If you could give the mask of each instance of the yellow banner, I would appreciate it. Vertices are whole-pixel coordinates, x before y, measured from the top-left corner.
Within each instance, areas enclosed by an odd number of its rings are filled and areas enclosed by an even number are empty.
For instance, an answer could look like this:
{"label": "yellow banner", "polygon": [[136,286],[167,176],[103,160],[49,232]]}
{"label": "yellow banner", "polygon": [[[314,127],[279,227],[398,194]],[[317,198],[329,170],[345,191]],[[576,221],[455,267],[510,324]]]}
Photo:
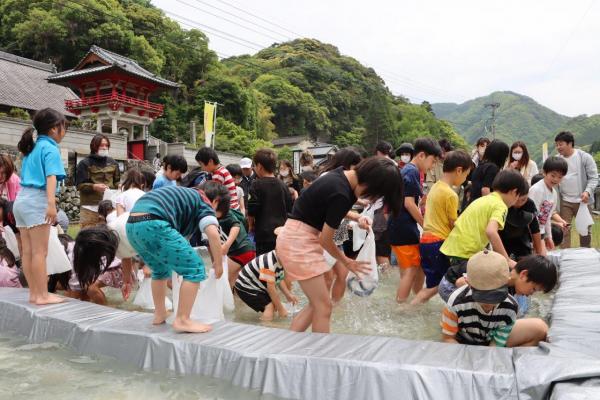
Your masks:
{"label": "yellow banner", "polygon": [[542,146],[542,162],[544,162],[548,157],[548,144],[546,141]]}
{"label": "yellow banner", "polygon": [[213,103],[205,102],[204,111],[204,126],[205,142],[205,146],[212,147],[213,138],[215,131],[215,109],[216,105]]}

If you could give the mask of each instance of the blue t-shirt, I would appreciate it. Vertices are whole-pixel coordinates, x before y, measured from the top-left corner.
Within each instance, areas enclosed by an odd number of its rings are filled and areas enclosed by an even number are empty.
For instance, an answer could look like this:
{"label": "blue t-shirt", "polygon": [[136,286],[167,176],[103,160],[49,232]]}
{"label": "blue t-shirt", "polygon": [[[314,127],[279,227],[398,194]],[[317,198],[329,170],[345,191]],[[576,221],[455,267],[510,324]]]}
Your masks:
{"label": "blue t-shirt", "polygon": [[219,226],[213,208],[203,198],[201,193],[197,189],[174,186],[168,186],[159,189],[150,191],[141,197],[135,204],[130,213],[148,213],[156,216],[165,221],[169,222],[172,228],[176,230],[184,236],[189,237],[193,234],[203,230],[209,225],[214,225]]}
{"label": "blue t-shirt", "polygon": [[[388,223],[388,232],[390,240],[390,244],[399,246],[402,245],[408,245],[419,244],[420,238],[420,233],[418,229],[416,220],[411,216],[404,206],[404,198],[398,214],[395,218],[390,216]],[[417,206],[422,193],[422,189],[420,179],[420,174],[418,169],[413,163],[408,163],[401,171],[404,188],[404,197],[413,197]]]}
{"label": "blue t-shirt", "polygon": [[162,187],[171,186],[176,186],[176,181],[172,180],[170,180],[163,174],[156,178],[153,184],[152,189],[157,189]]}
{"label": "blue t-shirt", "polygon": [[55,140],[45,135],[39,135],[31,153],[24,157],[21,169],[21,186],[26,187],[30,187],[40,189],[46,189],[46,178],[49,176],[56,176],[57,182],[63,180],[66,175],[58,146]]}

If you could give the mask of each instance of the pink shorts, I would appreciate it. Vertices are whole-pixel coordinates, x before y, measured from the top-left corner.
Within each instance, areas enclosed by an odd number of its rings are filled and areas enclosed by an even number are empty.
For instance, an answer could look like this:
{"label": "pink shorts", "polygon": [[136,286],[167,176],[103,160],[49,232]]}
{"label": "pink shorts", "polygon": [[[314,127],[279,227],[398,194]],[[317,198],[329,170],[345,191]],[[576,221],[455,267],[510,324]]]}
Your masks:
{"label": "pink shorts", "polygon": [[276,249],[277,258],[285,270],[285,274],[293,280],[302,281],[318,276],[327,272],[331,268],[327,263],[324,256],[324,251],[319,242],[320,231],[298,220],[288,219],[277,238]]}

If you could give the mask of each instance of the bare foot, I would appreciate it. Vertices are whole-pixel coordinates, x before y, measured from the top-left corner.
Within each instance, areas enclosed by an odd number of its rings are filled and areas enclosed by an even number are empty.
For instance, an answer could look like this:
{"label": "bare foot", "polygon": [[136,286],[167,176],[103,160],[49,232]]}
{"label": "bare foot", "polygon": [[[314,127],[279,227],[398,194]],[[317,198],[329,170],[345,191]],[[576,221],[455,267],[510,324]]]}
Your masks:
{"label": "bare foot", "polygon": [[185,333],[204,333],[208,332],[212,330],[212,326],[210,325],[204,324],[194,321],[190,319],[184,320],[176,318],[172,324],[173,328],[176,332]]}
{"label": "bare foot", "polygon": [[166,312],[163,314],[157,314],[155,311],[154,316],[154,318],[152,322],[153,325],[160,325],[165,323],[167,318],[169,314],[170,313]]}
{"label": "bare foot", "polygon": [[48,295],[42,297],[38,297],[35,302],[36,306],[37,305],[58,304],[63,302],[66,300],[62,297],[51,293],[46,294]]}

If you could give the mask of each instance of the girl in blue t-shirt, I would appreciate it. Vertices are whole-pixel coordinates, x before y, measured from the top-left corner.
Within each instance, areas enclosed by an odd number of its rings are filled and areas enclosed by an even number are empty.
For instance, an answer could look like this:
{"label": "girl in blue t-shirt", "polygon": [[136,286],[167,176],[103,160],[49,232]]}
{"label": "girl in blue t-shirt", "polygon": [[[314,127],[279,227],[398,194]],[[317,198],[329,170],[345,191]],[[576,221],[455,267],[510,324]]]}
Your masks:
{"label": "girl in blue t-shirt", "polygon": [[[65,172],[58,145],[65,136],[67,121],[62,113],[50,108],[46,108],[38,111],[33,118],[33,126],[26,129],[18,144],[18,149],[24,155],[21,171],[21,184],[22,188],[15,201],[13,209],[17,227],[20,231],[22,246],[21,256],[23,268],[30,290],[29,302],[39,305],[50,304],[62,302],[63,298],[48,292],[47,287],[46,256],[47,258],[50,226],[56,222],[57,210],[55,202],[57,183],[65,178]],[[34,140],[34,135],[37,131],[37,140]]]}

